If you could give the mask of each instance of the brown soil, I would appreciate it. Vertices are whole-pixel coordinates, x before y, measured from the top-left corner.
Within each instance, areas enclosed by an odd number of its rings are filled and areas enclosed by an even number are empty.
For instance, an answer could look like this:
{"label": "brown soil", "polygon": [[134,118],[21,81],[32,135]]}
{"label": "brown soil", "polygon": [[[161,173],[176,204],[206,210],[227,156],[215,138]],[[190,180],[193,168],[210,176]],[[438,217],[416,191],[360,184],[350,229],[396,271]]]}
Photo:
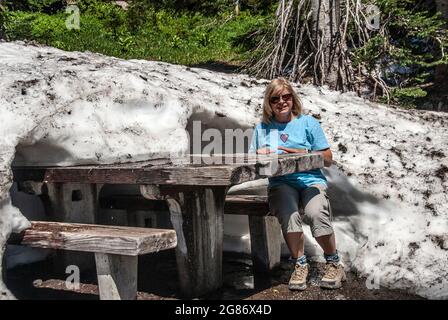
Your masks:
{"label": "brown soil", "polygon": [[[282,261],[281,266],[276,269],[269,275],[264,274],[253,276],[250,257],[245,255],[225,253],[224,257],[223,274],[223,287],[219,290],[197,299],[202,300],[413,300],[422,298],[400,290],[392,290],[382,287],[370,290],[366,288],[366,279],[357,277],[354,273],[347,273],[347,281],[341,289],[335,290],[324,290],[319,287],[319,279],[323,270],[323,264],[312,262],[307,289],[301,292],[290,291],[287,286],[292,267],[287,261]],[[51,260],[14,268],[6,272],[6,283],[14,294],[20,299],[52,299],[71,300],[75,299],[92,300],[98,300],[98,288],[96,284],[96,276],[94,268],[81,273],[81,284],[79,290],[70,290],[66,288],[65,279],[68,275],[56,273],[53,269]],[[174,253],[172,249],[165,252],[143,256],[139,261],[139,300],[175,300],[182,299],[179,290]]]}

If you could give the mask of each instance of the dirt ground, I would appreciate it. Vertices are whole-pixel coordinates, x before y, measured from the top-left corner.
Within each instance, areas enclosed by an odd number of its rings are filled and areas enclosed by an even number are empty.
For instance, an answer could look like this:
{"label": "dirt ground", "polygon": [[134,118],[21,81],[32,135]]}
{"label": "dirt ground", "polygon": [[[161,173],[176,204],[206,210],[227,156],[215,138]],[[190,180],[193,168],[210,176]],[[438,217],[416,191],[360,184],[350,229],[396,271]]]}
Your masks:
{"label": "dirt ground", "polygon": [[[288,289],[287,284],[293,267],[286,261],[282,261],[281,266],[272,271],[270,275],[265,274],[253,276],[250,257],[240,254],[224,253],[223,280],[224,284],[222,288],[203,297],[198,297],[197,300],[414,300],[423,298],[398,290],[391,290],[384,288],[368,290],[366,286],[366,279],[360,278],[353,273],[347,273],[347,281],[341,290],[324,290],[319,287],[319,280],[323,270],[323,264],[312,263],[307,290],[300,292],[293,292]],[[98,300],[98,288],[96,284],[96,274],[93,268],[81,272],[81,284],[78,290],[67,290],[65,280],[68,275],[57,271],[54,267],[56,264],[50,258],[45,261],[14,268],[6,272],[6,282],[8,286],[18,299],[37,300],[45,299],[58,300]],[[139,257],[139,300],[175,300],[182,299],[179,293],[174,251],[170,251]]]}

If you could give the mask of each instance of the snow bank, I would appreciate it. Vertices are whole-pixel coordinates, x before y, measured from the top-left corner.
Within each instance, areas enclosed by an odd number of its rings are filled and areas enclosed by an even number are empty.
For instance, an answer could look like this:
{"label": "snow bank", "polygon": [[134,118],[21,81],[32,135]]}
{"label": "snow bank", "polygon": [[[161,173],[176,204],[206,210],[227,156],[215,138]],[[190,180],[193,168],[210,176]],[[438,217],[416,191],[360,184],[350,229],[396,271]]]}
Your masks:
{"label": "snow bank", "polygon": [[[168,153],[189,150],[188,133],[193,119],[201,120],[204,127],[231,128],[250,128],[260,119],[263,92],[268,82],[241,75],[225,74],[156,62],[118,59],[90,53],[71,53],[50,48],[0,42],[0,112],[2,124],[0,130],[0,242],[1,248],[11,232],[23,230],[30,224],[11,203],[9,192],[12,184],[10,166],[13,160],[18,164],[62,165],[140,160]],[[407,289],[429,298],[448,298],[448,214],[447,210],[448,160],[445,154],[448,138],[448,116],[430,112],[402,111],[367,102],[351,94],[342,94],[311,86],[298,88],[307,110],[321,120],[331,144],[337,165],[326,171],[329,181],[339,249],[348,265],[384,286]],[[314,242],[310,241],[306,248],[309,255],[321,254]],[[0,290],[3,298],[13,297],[0,280]]]}

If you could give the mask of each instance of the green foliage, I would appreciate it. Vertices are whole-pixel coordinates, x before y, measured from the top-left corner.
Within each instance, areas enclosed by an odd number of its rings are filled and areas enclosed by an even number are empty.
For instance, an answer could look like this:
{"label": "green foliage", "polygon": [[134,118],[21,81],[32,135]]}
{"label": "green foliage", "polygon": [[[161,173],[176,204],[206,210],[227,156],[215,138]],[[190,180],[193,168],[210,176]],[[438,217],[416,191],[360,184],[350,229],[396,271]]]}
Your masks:
{"label": "green foliage", "polygon": [[[148,8],[153,8],[157,10],[169,10],[197,12],[206,15],[215,15],[222,12],[230,12],[235,6],[235,0],[213,0],[215,1],[207,0],[133,0],[130,7],[137,7],[144,10]],[[269,9],[269,7],[278,2],[277,0],[239,0],[241,10],[247,10],[253,13],[262,13]]]}
{"label": "green foliage", "polygon": [[22,11],[43,12],[55,12],[63,8],[64,4],[64,0],[7,0],[3,1],[4,5],[10,10]]}
{"label": "green foliage", "polygon": [[366,65],[368,68],[370,70],[374,68],[377,61],[386,54],[387,50],[387,39],[380,35],[371,37],[368,42],[363,46],[359,48],[354,49],[353,54],[354,52],[353,62],[355,67],[356,67],[362,64]]}
{"label": "green foliage", "polygon": [[99,1],[87,0],[81,0],[78,4],[81,12],[80,19],[80,30],[68,30],[65,26],[65,21],[69,15],[62,11],[55,14],[48,14],[36,12],[12,11],[7,12],[5,16],[4,30],[6,37],[10,40],[29,39],[66,50],[87,50],[124,58],[131,58],[157,60],[181,64],[192,65],[215,61],[237,64],[244,59],[244,51],[242,47],[235,43],[235,39],[257,25],[263,18],[245,11],[236,17],[232,11],[211,16],[186,11],[164,10],[157,10],[153,7],[136,8],[125,11],[113,4]]}
{"label": "green foliage", "polygon": [[0,39],[4,39],[5,37],[5,28],[4,26],[6,22],[6,10],[0,3]]}
{"label": "green foliage", "polygon": [[274,0],[246,0],[244,1],[240,1],[242,6],[242,8],[248,9],[252,12],[259,12],[268,13],[273,10],[271,9],[278,4],[278,1]]}
{"label": "green foliage", "polygon": [[[126,11],[108,1],[92,0],[79,0],[77,4],[81,12],[80,30],[68,30],[64,24],[68,16],[64,11],[64,0],[7,0],[3,2],[9,10],[0,14],[0,34],[11,40],[29,39],[66,50],[92,51],[118,57],[157,60],[188,65],[193,65],[216,61],[240,65],[249,60],[257,60],[260,51],[254,50],[262,38],[273,33],[277,0],[240,0],[241,12],[237,17],[234,13],[234,0],[133,0]],[[435,67],[441,64],[448,64],[448,55],[442,56],[442,49],[448,53],[448,32],[442,19],[430,8],[417,4],[412,0],[369,0],[362,3],[375,3],[380,7],[383,32],[370,31],[369,41],[363,43],[358,40],[354,27],[349,25],[351,57],[354,66],[360,69],[380,70],[383,78],[389,86],[392,101],[409,105],[425,96],[427,84],[433,80]]]}
{"label": "green foliage", "polygon": [[125,11],[118,6],[111,3],[94,1],[94,2],[88,5],[84,4],[85,9],[83,11],[83,4],[80,2],[80,8],[81,14],[86,15],[93,16],[98,19],[102,21],[103,25],[114,30],[120,26],[125,24],[127,16]]}
{"label": "green foliage", "polygon": [[[419,100],[427,96],[427,92],[419,87],[409,87],[405,88],[393,88],[391,91],[392,102],[408,108],[415,108]],[[384,98],[382,100],[386,102]]]}
{"label": "green foliage", "polygon": [[233,39],[244,33],[256,23],[259,17],[244,12],[237,17],[233,17],[229,14],[223,14],[213,17],[208,17],[197,13],[193,14],[185,12],[180,13],[176,13],[172,11],[157,11],[153,15],[143,26],[139,28],[138,37],[142,39],[148,45],[144,45],[146,57],[151,59],[162,60],[169,62],[193,65],[210,61],[223,61],[231,63],[236,62],[241,59],[241,49],[237,46],[233,45]]}
{"label": "green foliage", "polygon": [[363,65],[370,70],[375,68],[382,70],[384,79],[388,85],[392,87],[391,94],[392,101],[398,102],[408,105],[427,94],[426,90],[417,86],[433,81],[435,66],[448,63],[447,56],[442,57],[442,52],[448,52],[448,31],[444,19],[423,2],[417,3],[413,0],[377,0],[373,3],[379,6],[381,13],[382,25],[386,32],[380,32],[372,31],[372,37],[362,47],[352,50],[355,66]]}
{"label": "green foliage", "polygon": [[4,13],[4,21],[3,26],[5,34],[9,40],[13,40],[30,39],[32,32],[32,22],[36,19],[36,14],[32,13],[24,12],[16,11],[18,12],[8,12]]}

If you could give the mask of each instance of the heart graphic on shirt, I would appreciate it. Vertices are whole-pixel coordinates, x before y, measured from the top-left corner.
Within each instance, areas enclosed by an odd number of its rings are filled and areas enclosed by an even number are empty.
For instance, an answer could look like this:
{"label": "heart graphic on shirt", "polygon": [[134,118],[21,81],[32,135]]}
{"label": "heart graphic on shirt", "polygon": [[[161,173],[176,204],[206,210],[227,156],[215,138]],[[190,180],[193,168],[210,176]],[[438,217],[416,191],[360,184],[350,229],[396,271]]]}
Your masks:
{"label": "heart graphic on shirt", "polygon": [[282,133],[280,136],[280,139],[285,143],[288,139],[289,135],[287,134]]}

